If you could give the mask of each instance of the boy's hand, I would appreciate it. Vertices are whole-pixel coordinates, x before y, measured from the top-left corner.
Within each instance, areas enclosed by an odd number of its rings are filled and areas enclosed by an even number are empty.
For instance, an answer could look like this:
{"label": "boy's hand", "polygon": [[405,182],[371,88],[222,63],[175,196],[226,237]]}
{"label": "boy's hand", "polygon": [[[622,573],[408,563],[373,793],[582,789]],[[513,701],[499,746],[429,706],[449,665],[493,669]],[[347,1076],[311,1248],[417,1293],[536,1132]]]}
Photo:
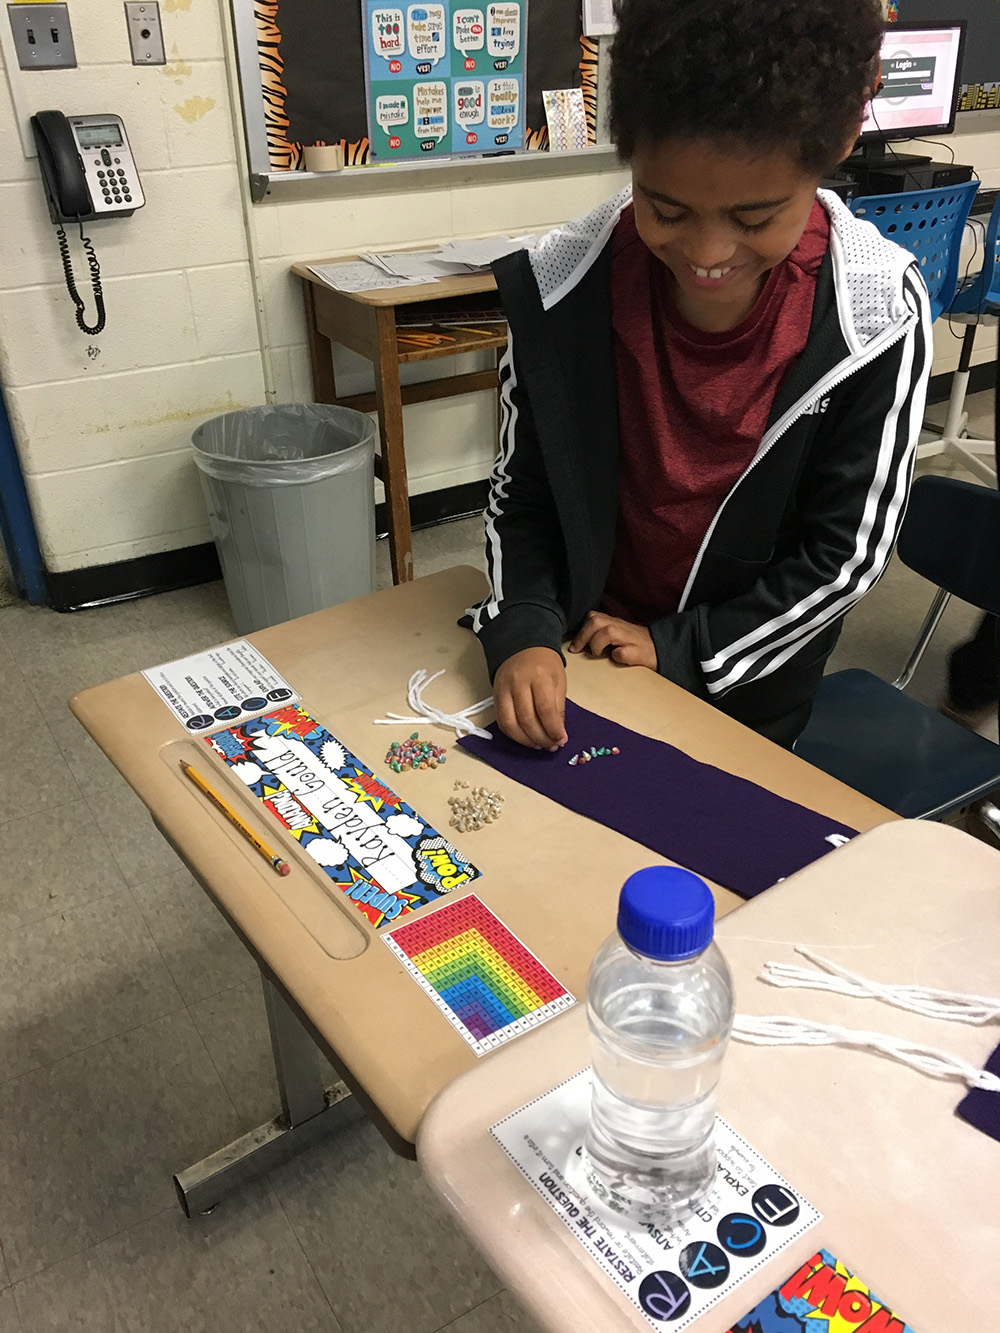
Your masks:
{"label": "boy's hand", "polygon": [[530,748],[556,750],[568,741],[564,723],[566,691],[566,672],[560,655],[549,647],[533,647],[516,653],[502,663],[494,678],[494,697],[500,728],[512,739]]}
{"label": "boy's hand", "polygon": [[645,627],[591,610],[579,632],[569,646],[569,651],[577,653],[587,650],[595,657],[607,655],[618,664],[629,666],[645,666],[656,671],[657,663],[656,651],[649,630]]}

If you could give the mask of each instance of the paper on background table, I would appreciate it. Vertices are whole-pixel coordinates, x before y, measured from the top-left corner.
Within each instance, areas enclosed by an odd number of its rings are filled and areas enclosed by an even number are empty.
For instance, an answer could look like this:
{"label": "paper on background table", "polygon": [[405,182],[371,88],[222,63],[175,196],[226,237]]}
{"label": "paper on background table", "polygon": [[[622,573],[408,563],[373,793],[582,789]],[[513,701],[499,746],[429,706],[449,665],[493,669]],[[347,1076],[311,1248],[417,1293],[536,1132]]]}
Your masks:
{"label": "paper on background table", "polygon": [[591,1071],[587,1068],[491,1127],[492,1135],[531,1184],[581,1244],[590,1258],[621,1288],[655,1328],[669,1327],[680,1332],[822,1218],[818,1210],[797,1194],[770,1164],[720,1117],[715,1124],[719,1170],[716,1185],[690,1220],[671,1230],[629,1223],[598,1201],[586,1183],[580,1149],[589,1115]]}
{"label": "paper on background table", "polygon": [[436,282],[436,278],[427,276],[413,278],[392,276],[380,268],[364,260],[336,263],[328,265],[309,266],[310,270],[323,281],[340,291],[351,293]]}
{"label": "paper on background table", "polygon": [[391,276],[412,278],[414,280],[485,271],[495,259],[521,249],[532,248],[537,241],[535,236],[513,238],[503,235],[491,237],[446,242],[438,248],[414,251],[370,252],[364,258]]}
{"label": "paper on background table", "polygon": [[192,735],[198,735],[227,726],[237,725],[282,705],[297,701],[300,697],[270,663],[246,639],[233,642],[143,671],[142,675]]}

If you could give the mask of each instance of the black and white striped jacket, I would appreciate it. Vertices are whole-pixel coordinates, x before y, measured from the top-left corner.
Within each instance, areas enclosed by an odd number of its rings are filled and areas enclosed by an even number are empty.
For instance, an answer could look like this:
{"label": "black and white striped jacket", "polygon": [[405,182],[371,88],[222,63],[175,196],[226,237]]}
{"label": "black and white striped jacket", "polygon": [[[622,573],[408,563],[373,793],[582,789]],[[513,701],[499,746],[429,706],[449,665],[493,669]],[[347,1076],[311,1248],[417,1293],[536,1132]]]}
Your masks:
{"label": "black and white striped jacket", "polygon": [[[660,673],[772,738],[790,743],[802,726],[844,613],[875,584],[889,560],[904,510],[933,351],[927,296],[915,258],[851,214],[835,196],[819,193],[831,219],[831,245],[820,271],[807,347],[782,383],[757,454],[720,505],[696,558],[677,612],[651,625]],[[509,255],[494,266],[511,333],[501,372],[501,448],[492,476],[485,526],[491,595],[470,614],[493,674],[506,657],[529,646],[559,647],[601,599],[612,557],[618,504],[618,415],[611,326],[611,234],[631,191],[624,191],[586,217],[549,233],[534,252]]]}

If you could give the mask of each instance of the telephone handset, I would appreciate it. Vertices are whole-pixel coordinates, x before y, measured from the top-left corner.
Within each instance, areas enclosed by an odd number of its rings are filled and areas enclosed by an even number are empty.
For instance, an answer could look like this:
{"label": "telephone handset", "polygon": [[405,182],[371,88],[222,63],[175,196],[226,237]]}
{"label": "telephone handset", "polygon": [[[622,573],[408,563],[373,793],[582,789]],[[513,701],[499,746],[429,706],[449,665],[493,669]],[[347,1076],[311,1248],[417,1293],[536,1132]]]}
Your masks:
{"label": "telephone handset", "polygon": [[[82,223],[109,217],[128,217],[145,202],[122,120],[115,115],[67,116],[54,109],[33,114],[31,122],[51,218],[56,227],[67,287],[76,308],[76,319],[81,330],[91,336],[100,333],[106,321],[99,265],[89,237],[84,235]],[[77,222],[88,261],[97,311],[96,325],[90,326],[85,321],[85,307],[76,288],[68,240],[62,223]]]}

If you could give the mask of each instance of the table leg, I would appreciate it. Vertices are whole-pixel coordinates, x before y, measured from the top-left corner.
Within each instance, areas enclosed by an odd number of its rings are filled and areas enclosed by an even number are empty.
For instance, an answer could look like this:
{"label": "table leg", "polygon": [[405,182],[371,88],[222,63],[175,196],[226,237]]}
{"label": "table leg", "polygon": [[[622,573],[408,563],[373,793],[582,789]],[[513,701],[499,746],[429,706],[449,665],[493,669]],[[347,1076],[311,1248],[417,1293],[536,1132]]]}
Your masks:
{"label": "table leg", "polygon": [[276,1075],[283,1109],[281,1114],[174,1176],[174,1182],[181,1206],[187,1216],[211,1211],[223,1198],[338,1128],[344,1120],[343,1104],[351,1095],[343,1083],[324,1089],[320,1078],[316,1046],[276,987],[263,973],[262,980]]}
{"label": "table leg", "polygon": [[318,331],[316,320],[314,286],[311,282],[302,280],[305,315],[305,320],[311,367],[314,400],[319,403],[336,403],[336,391],[332,344],[328,338]]}
{"label": "table leg", "polygon": [[394,585],[413,579],[412,541],[410,523],[408,489],[404,444],[402,405],[394,308],[384,307],[377,310],[377,340],[378,354],[375,363],[375,391],[381,438],[381,477],[385,491],[391,564]]}

